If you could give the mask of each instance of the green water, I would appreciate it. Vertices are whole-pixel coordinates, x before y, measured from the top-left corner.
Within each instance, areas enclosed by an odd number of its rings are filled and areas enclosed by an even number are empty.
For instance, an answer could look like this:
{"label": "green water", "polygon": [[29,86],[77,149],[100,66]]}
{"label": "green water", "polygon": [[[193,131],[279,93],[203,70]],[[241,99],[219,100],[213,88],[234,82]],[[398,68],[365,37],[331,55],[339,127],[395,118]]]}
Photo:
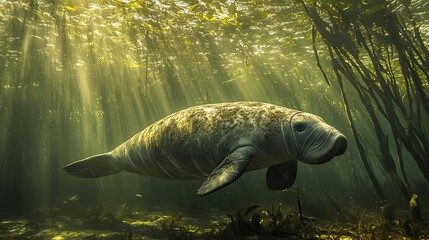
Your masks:
{"label": "green water", "polygon": [[[255,204],[261,205],[258,214],[269,219],[266,210],[281,203],[283,209],[298,211],[297,196],[299,196],[304,214],[329,223],[351,222],[356,225],[370,212],[366,224],[382,222],[380,211],[382,204],[364,167],[353,136],[342,95],[328,52],[321,39],[317,40],[319,57],[330,84],[326,81],[315,60],[312,38],[312,23],[299,1],[131,1],[126,0],[12,1],[0,0],[0,234],[18,239],[23,236],[38,239],[50,239],[56,236],[77,239],[102,237],[103,231],[111,232],[104,239],[134,239],[126,231],[133,232],[135,239],[144,239],[145,234],[153,239],[181,237],[171,233],[170,225],[188,233],[192,227],[179,228],[194,224],[200,234],[221,225],[222,219],[228,222],[227,214]],[[262,101],[314,113],[348,137],[349,143],[346,153],[323,165],[298,165],[297,179],[293,187],[284,191],[269,191],[265,184],[265,170],[246,173],[233,184],[209,196],[197,197],[196,191],[203,181],[174,181],[128,173],[124,173],[96,179],[79,179],[62,171],[64,165],[91,155],[109,151],[152,123],[173,112],[195,105],[232,101]],[[352,111],[352,118],[360,134],[370,165],[388,202],[392,202],[401,210],[396,217],[402,221],[408,217],[408,202],[381,162],[378,137],[372,122],[351,84],[346,83],[345,89]],[[423,207],[428,201],[428,183],[413,156],[403,146],[404,164],[410,188],[418,195]],[[425,153],[428,136],[427,114],[412,115],[427,105],[415,100],[401,119],[404,127],[411,116],[421,122],[417,143]],[[423,1],[412,1],[411,9],[425,42],[428,35],[427,21],[428,5]],[[371,102],[385,134],[401,180],[394,135],[376,102]],[[392,53],[392,68],[397,75],[398,96],[408,104],[408,87],[402,79],[400,64]],[[101,231],[87,235],[66,235],[65,230],[72,229],[76,232],[89,226],[91,221],[101,222]],[[146,232],[135,229],[139,222],[143,226],[155,226]],[[423,82],[421,94],[428,93],[428,79]],[[375,10],[374,1],[367,1],[369,14]],[[428,77],[422,61],[421,77]],[[180,218],[177,222],[161,221],[163,217],[168,220]],[[102,218],[118,222],[104,224]],[[34,221],[45,223],[35,227]],[[363,58],[369,66],[370,57]],[[69,224],[79,218],[79,224]],[[42,229],[52,229],[44,235]],[[396,3],[390,2],[389,7],[394,8]]]}

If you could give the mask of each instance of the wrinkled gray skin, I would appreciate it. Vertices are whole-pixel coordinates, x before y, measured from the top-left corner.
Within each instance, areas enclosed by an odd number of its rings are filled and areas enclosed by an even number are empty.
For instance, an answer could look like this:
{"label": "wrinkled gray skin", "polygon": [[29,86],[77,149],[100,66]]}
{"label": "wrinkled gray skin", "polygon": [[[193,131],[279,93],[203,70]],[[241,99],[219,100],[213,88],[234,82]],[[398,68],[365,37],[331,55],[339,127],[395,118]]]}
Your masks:
{"label": "wrinkled gray skin", "polygon": [[319,164],[331,160],[334,156],[342,154],[346,150],[347,141],[344,135],[334,128],[327,124],[319,116],[270,104],[255,102],[237,102],[233,103],[210,104],[192,107],[172,114],[154,123],[112,151],[104,154],[96,155],[67,165],[64,169],[71,174],[81,177],[98,177],[116,173],[123,170],[140,174],[173,179],[190,179],[207,178],[198,191],[198,195],[205,195],[215,191],[233,182],[245,172],[268,167],[266,180],[268,188],[276,190],[289,188],[294,182],[296,175],[296,165],[298,161],[310,164]]}

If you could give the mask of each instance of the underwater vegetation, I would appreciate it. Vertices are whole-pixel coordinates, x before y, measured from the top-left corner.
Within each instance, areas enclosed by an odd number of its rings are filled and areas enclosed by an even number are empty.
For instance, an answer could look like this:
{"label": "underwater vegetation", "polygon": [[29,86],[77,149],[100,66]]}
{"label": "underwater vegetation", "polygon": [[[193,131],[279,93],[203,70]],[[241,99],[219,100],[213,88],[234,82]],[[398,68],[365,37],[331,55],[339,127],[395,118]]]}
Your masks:
{"label": "underwater vegetation", "polygon": [[[425,0],[280,0],[218,0],[145,0],[0,0],[0,239],[300,239],[428,239],[429,157],[429,2]],[[110,149],[160,118],[184,108],[201,104],[238,101],[267,102],[317,114],[344,133],[350,142],[348,151],[336,161],[315,168],[299,165],[296,184],[300,191],[300,199],[289,201],[290,192],[267,192],[262,172],[246,173],[237,183],[204,199],[192,197],[200,183],[172,183],[141,176],[116,175],[99,180],[77,180],[66,175],[60,168],[73,160]]]}
{"label": "underwater vegetation", "polygon": [[[310,185],[319,178],[338,185],[332,188],[356,197],[376,193],[379,201],[390,201],[388,185],[394,185],[407,203],[415,192],[424,198],[429,178],[428,97],[429,82],[428,19],[427,2],[422,0],[408,1],[384,0],[352,1],[329,0],[263,1],[163,1],[53,1],[30,0],[26,1],[0,1],[0,125],[0,174],[4,177],[0,184],[0,200],[6,208],[15,211],[29,211],[39,206],[50,204],[51,199],[63,194],[81,194],[87,192],[103,193],[113,191],[103,180],[86,187],[62,174],[61,167],[72,160],[110,149],[158,119],[180,109],[198,104],[247,100],[268,102],[317,114],[343,132],[352,142],[342,161],[317,174],[304,170],[309,177],[299,182]],[[138,188],[148,189],[145,179],[117,178],[133,192]]]}
{"label": "underwater vegetation", "polygon": [[[422,33],[416,22],[418,14],[412,14],[412,7],[420,1],[413,2],[407,1],[379,1],[357,2],[329,1],[318,4],[311,4],[306,1],[299,0],[312,22],[312,36],[313,48],[318,66],[322,72],[326,82],[330,83],[319,60],[317,39],[323,39],[324,43],[323,47],[328,53],[332,69],[335,73],[335,78],[339,85],[346,111],[361,160],[377,193],[382,200],[386,199],[380,184],[371,167],[367,156],[371,148],[365,147],[360,138],[363,133],[362,129],[358,128],[353,115],[354,108],[349,101],[353,98],[344,88],[353,89],[357,94],[360,103],[364,108],[375,132],[374,139],[377,139],[377,160],[396,186],[397,185],[405,199],[411,199],[414,190],[409,181],[409,174],[404,166],[405,156],[405,149],[412,157],[425,179],[429,182],[429,171],[428,164],[429,148],[427,123],[429,114],[429,93],[428,89],[429,79],[429,51],[426,43],[422,37]],[[403,178],[398,177],[398,169]]]}
{"label": "underwater vegetation", "polygon": [[[354,206],[343,208],[339,213],[327,208],[321,216],[320,212],[314,216],[302,214],[301,203],[298,198],[298,209],[280,204],[265,207],[258,205],[253,205],[233,211],[226,211],[212,210],[208,212],[190,213],[173,206],[166,206],[146,209],[129,207],[123,204],[114,208],[106,206],[102,203],[97,206],[82,204],[74,195],[56,207],[48,209],[35,209],[32,214],[20,218],[2,215],[0,222],[0,239],[51,239],[55,240],[68,239],[121,239],[125,240],[140,239],[429,239],[429,211],[424,211],[415,208],[415,201],[410,202],[410,209],[406,210],[384,205],[378,211],[362,209]],[[340,205],[335,200],[331,199],[326,203]]]}

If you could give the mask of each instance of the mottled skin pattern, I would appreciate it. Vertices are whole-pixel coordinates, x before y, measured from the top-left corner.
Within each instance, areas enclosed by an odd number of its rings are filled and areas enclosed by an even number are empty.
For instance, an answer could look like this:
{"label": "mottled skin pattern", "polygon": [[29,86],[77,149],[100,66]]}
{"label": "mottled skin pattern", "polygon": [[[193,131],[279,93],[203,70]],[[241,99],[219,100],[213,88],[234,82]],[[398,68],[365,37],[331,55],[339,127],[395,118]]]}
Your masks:
{"label": "mottled skin pattern", "polygon": [[288,124],[292,115],[298,111],[270,104],[254,102],[238,102],[236,103],[208,104],[189,108],[170,115],[154,123],[112,151],[115,159],[111,164],[118,169],[153,176],[177,179],[188,179],[205,178],[219,165],[226,156],[239,147],[251,145],[259,152],[252,160],[246,171],[250,171],[267,167],[289,160],[296,160],[294,156],[289,156],[283,144],[282,125]]}
{"label": "mottled skin pattern", "polygon": [[235,103],[212,104],[193,107],[172,114],[151,125],[133,137],[110,152],[94,155],[67,165],[62,169],[73,175],[86,178],[101,177],[117,173],[123,170],[142,174],[174,179],[187,179],[206,178],[198,190],[196,195],[203,196],[209,194],[226,186],[237,180],[244,172],[268,167],[265,178],[267,186],[270,190],[283,190],[292,186],[296,178],[298,161],[310,164],[322,164],[345,152],[347,148],[347,138],[337,130],[323,121],[320,117],[312,114],[289,109],[271,104],[252,102],[239,102]]}

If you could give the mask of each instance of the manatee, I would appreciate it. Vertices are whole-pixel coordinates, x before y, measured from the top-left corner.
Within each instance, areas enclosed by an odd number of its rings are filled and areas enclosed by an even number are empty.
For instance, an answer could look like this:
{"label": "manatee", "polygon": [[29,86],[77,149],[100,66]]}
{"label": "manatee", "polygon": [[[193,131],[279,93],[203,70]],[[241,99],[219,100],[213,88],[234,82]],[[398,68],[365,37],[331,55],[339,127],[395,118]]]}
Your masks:
{"label": "manatee", "polygon": [[271,190],[281,190],[286,189],[293,185],[296,177],[298,161],[310,164],[322,164],[345,152],[347,145],[347,140],[345,136],[333,127],[324,122],[320,117],[312,114],[267,103],[253,102],[233,102],[229,103],[210,104],[191,107],[169,115],[149,126],[109,152],[89,157],[72,163],[64,167],[65,171],[76,176],[86,178],[100,177],[126,171],[146,175],[170,179],[206,179],[196,193],[201,196],[209,194],[230,184],[236,180],[245,172],[251,171],[268,167],[266,175],[266,185]]}

